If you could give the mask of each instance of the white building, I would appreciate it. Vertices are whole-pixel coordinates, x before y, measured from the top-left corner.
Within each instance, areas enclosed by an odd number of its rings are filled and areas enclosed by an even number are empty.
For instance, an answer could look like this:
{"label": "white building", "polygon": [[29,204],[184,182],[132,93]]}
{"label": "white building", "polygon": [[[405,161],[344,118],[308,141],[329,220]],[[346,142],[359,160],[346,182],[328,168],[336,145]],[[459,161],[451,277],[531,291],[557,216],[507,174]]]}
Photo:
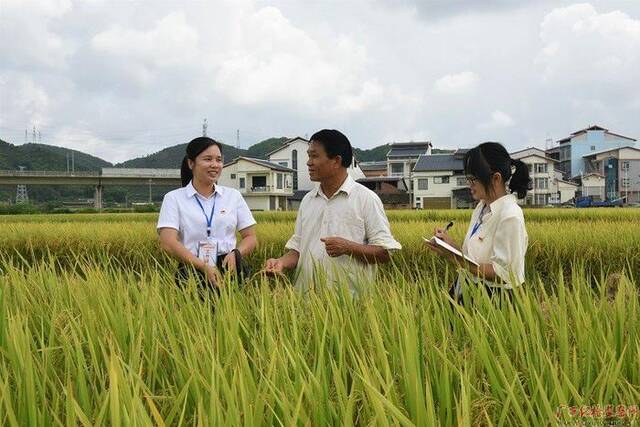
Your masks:
{"label": "white building", "polygon": [[293,170],[287,167],[264,160],[246,157],[239,157],[224,165],[219,181],[220,185],[231,187],[240,191],[251,210],[285,210],[289,208],[287,198],[293,196]]}
{"label": "white building", "polygon": [[[300,137],[296,137],[287,141],[279,148],[268,153],[267,156],[270,162],[293,170],[293,178],[292,187],[293,191],[308,191],[312,189],[314,185],[310,178],[307,165],[308,157],[307,152],[309,141]],[[348,173],[355,181],[365,177],[364,173],[361,171],[354,157],[352,164],[348,169]]]}
{"label": "white building", "polygon": [[470,207],[473,203],[464,173],[463,159],[467,149],[461,149],[452,154],[446,154],[420,155],[413,169],[412,177],[414,192],[414,208],[421,209],[444,209]]}
{"label": "white building", "polygon": [[522,204],[527,205],[544,206],[550,204],[559,204],[567,202],[575,197],[578,184],[567,180],[563,180],[561,171],[557,170],[556,165],[560,162],[548,156],[544,150],[534,147],[530,147],[510,154],[513,159],[517,159],[523,161],[528,167],[530,177],[532,181],[532,189],[528,191],[527,196]]}

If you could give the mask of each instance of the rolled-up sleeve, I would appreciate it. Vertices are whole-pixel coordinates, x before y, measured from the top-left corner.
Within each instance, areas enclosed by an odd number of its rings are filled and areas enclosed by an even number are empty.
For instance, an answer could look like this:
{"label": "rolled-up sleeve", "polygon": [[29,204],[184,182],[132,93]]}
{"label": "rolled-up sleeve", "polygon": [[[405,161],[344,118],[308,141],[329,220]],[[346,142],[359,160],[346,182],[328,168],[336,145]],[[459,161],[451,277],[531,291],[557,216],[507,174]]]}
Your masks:
{"label": "rolled-up sleeve", "polygon": [[180,231],[180,217],[178,204],[174,197],[172,193],[168,193],[164,196],[159,215],[158,222],[156,227],[158,231],[162,228],[172,228]]}
{"label": "rolled-up sleeve", "polygon": [[525,258],[528,242],[528,238],[523,219],[515,216],[503,219],[498,226],[495,237],[491,259],[491,263],[496,274],[509,287],[513,287],[521,285],[525,279]]}
{"label": "rolled-up sleeve", "polygon": [[239,192],[236,197],[237,197],[236,205],[237,219],[237,229],[242,230],[246,228],[256,224],[256,222],[245,200]]}
{"label": "rolled-up sleeve", "polygon": [[395,240],[391,233],[389,223],[382,203],[379,197],[371,193],[371,197],[367,198],[367,202],[364,204],[365,208],[364,217],[365,221],[365,229],[367,244],[382,247],[389,251],[393,251],[402,249],[401,244]]}

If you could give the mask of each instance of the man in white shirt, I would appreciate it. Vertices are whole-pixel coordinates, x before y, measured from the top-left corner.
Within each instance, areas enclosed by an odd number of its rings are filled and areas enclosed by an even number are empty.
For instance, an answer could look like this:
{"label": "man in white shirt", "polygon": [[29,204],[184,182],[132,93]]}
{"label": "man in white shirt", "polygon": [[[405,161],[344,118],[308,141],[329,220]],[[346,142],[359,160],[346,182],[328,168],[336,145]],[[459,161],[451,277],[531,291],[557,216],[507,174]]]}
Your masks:
{"label": "man in white shirt", "polygon": [[349,140],[338,130],[321,130],[312,136],[309,144],[307,164],[311,180],[320,183],[303,198],[299,209],[294,234],[284,246],[289,251],[280,258],[267,260],[264,271],[276,273],[297,267],[296,287],[304,292],[317,285],[347,283],[353,293],[370,283],[375,277],[375,264],[389,262],[391,251],[401,249],[401,245],[392,237],[382,202],[374,192],[355,182],[347,173],[347,168],[352,164],[353,154]]}

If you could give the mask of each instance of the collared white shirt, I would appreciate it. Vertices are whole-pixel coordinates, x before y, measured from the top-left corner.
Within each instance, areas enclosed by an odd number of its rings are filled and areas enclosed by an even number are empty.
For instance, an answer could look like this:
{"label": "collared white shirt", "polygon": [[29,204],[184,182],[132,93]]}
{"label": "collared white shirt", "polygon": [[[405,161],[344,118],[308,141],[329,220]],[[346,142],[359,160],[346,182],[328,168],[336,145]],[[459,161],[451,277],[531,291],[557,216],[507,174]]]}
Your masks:
{"label": "collared white shirt", "polygon": [[[497,276],[502,280],[503,284],[496,283],[487,280],[483,281],[489,286],[500,287],[511,289],[521,285],[525,279],[525,256],[528,244],[528,235],[526,231],[523,213],[514,195],[508,194],[492,202],[485,211],[484,216],[480,217],[485,204],[482,200],[473,212],[470,224],[462,248],[462,252],[480,264],[491,264]],[[480,224],[478,230],[473,234],[475,224]],[[471,276],[466,270],[462,270],[467,276]],[[471,280],[478,281],[475,277]]]}
{"label": "collared white shirt", "polygon": [[[218,242],[218,254],[227,254],[236,247],[236,230],[241,230],[256,223],[242,195],[236,189],[216,185],[213,195],[207,198],[199,194],[190,182],[187,186],[171,191],[164,196],[156,229],[171,228],[178,230],[180,242],[191,252],[196,256],[198,242],[207,239],[207,217],[210,216],[215,202],[215,207],[211,227],[211,236]],[[202,205],[202,209],[197,203],[196,196]]]}
{"label": "collared white shirt", "polygon": [[375,277],[376,265],[366,264],[348,255],[331,257],[327,254],[324,243],[319,240],[324,237],[340,237],[357,243],[380,246],[388,250],[398,250],[402,247],[391,235],[389,224],[381,201],[375,193],[347,176],[341,187],[331,198],[327,198],[318,185],[303,197],[297,216],[294,234],[285,245],[286,249],[295,250],[300,254],[297,269],[296,287],[304,291],[310,288],[315,282],[324,283],[324,279],[318,276],[325,276],[329,285],[339,280],[349,283],[351,291],[355,292],[359,283],[370,283]]}

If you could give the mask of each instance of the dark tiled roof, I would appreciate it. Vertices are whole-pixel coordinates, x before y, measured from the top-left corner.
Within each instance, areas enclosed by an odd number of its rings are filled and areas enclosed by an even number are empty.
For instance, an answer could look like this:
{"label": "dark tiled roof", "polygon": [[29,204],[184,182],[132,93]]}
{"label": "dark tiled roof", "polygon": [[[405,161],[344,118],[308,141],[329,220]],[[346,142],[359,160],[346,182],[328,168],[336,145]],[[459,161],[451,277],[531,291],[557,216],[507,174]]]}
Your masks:
{"label": "dark tiled roof", "polygon": [[298,191],[294,191],[292,196],[288,197],[288,200],[301,201],[304,197],[309,191],[310,190],[296,190]]}
{"label": "dark tiled roof", "polygon": [[389,157],[414,156],[418,156],[427,152],[428,148],[431,143],[428,141],[423,142],[415,142],[393,143],[390,144],[390,149],[387,155]]}
{"label": "dark tiled roof", "polygon": [[387,162],[385,161],[381,161],[379,162],[362,162],[358,163],[359,166],[361,170],[374,170],[387,169]]}
{"label": "dark tiled roof", "polygon": [[414,172],[443,171],[459,171],[464,169],[463,163],[462,159],[456,158],[456,156],[451,154],[437,154],[433,155],[421,155],[414,169]]}
{"label": "dark tiled roof", "polygon": [[263,166],[273,170],[287,172],[295,172],[294,170],[284,166],[264,160],[248,157],[240,156],[225,164],[224,166],[227,166],[236,162],[241,159]]}
{"label": "dark tiled roof", "polygon": [[403,179],[403,177],[393,176],[381,176],[377,177],[366,177],[357,179],[356,181],[361,183],[364,182],[397,182]]}
{"label": "dark tiled roof", "polygon": [[387,156],[390,157],[414,156],[418,156],[426,153],[427,148],[395,148],[392,147]]}
{"label": "dark tiled roof", "polygon": [[275,163],[260,159],[245,157],[245,159],[249,160],[262,165],[270,168],[276,170],[290,172],[294,172],[294,170],[284,166]]}

